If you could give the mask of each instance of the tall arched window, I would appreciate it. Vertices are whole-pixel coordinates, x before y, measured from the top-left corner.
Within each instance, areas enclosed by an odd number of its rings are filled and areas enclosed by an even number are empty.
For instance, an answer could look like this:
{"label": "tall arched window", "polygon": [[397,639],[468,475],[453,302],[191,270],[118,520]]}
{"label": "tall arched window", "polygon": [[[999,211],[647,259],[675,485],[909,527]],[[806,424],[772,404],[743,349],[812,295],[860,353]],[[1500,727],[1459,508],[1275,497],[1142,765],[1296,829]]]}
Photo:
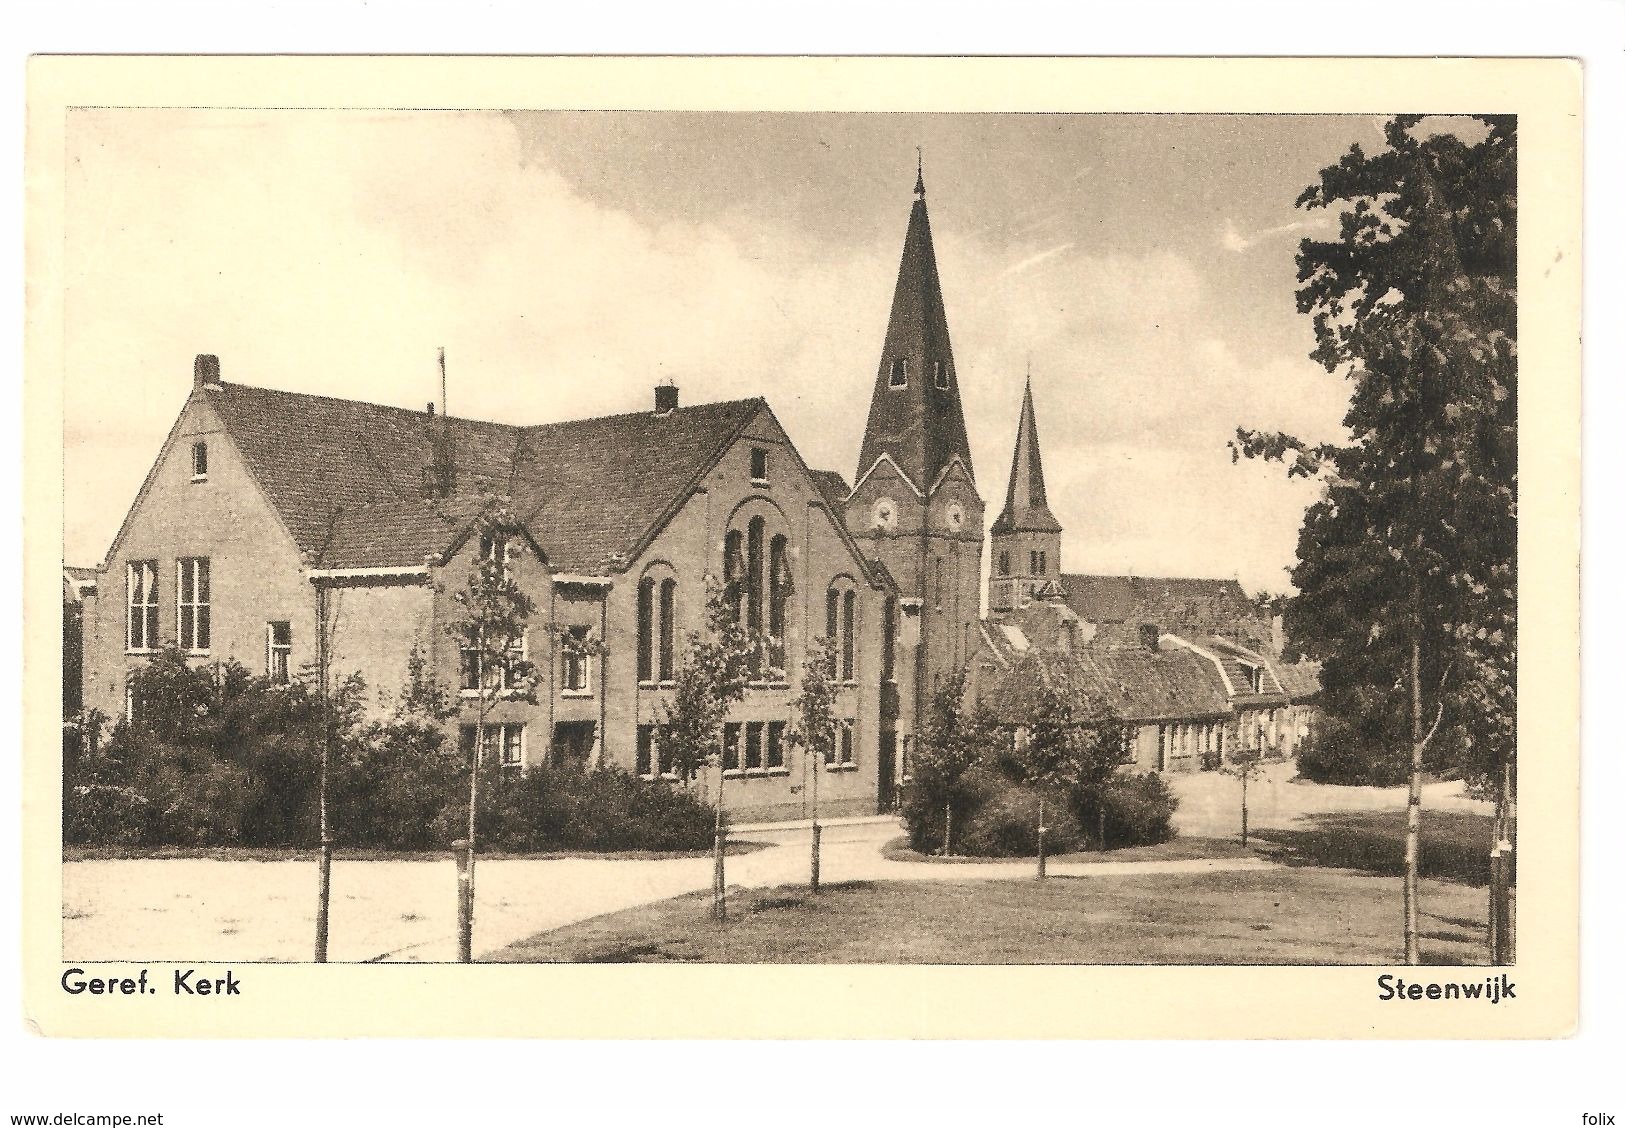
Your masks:
{"label": "tall arched window", "polygon": [[670,682],[674,679],[675,607],[675,593],[678,585],[675,578],[668,577],[660,583],[659,614],[660,625],[659,632],[658,673],[660,682]]}
{"label": "tall arched window", "polygon": [[843,609],[841,663],[842,680],[850,682],[854,680],[855,622],[855,592],[849,589],[843,594]]}
{"label": "tall arched window", "polygon": [[637,610],[638,619],[637,680],[644,685],[671,681],[674,675],[675,599],[677,583],[666,564],[654,564],[639,582]]}
{"label": "tall arched window", "polygon": [[786,536],[778,535],[771,539],[769,559],[768,640],[768,660],[770,665],[779,671],[785,669],[785,661],[788,601],[793,589],[788,553],[788,544]]}
{"label": "tall arched window", "polygon": [[753,671],[760,675],[764,656],[761,638],[763,628],[765,552],[765,521],[761,516],[751,517],[747,525],[746,546],[746,575],[745,580],[747,592],[746,628],[757,641]]}
{"label": "tall arched window", "polygon": [[855,659],[856,598],[852,578],[843,576],[836,579],[826,593],[826,610],[825,635],[830,640],[834,656],[835,676],[842,681],[852,681],[854,677]]}
{"label": "tall arched window", "polygon": [[637,611],[638,634],[637,675],[639,682],[647,683],[653,680],[655,623],[655,579],[646,575],[639,583]]}
{"label": "tall arched window", "polygon": [[738,530],[729,530],[725,539],[724,581],[728,597],[732,605],[736,622],[742,620],[746,594],[743,534]]}

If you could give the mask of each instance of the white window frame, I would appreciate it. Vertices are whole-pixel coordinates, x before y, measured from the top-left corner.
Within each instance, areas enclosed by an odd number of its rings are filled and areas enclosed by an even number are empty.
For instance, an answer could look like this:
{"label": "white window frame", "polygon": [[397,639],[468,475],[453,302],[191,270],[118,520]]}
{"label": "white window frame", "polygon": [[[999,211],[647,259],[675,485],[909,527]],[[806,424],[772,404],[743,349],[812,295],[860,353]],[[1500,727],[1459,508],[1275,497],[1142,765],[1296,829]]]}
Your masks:
{"label": "white window frame", "polygon": [[[159,649],[156,636],[159,619],[158,567],[156,560],[133,560],[126,563],[126,653],[135,654],[152,653]],[[143,602],[138,604],[132,600],[136,589],[133,582],[139,569],[142,573],[142,586]],[[134,628],[139,612],[144,646],[135,646]]]}
{"label": "white window frame", "polygon": [[[750,457],[751,463],[749,468],[752,485],[765,486],[770,484],[769,467],[769,452],[767,447],[752,445]],[[755,465],[759,455],[763,472],[758,476],[755,472]]]}
{"label": "white window frame", "polygon": [[[176,558],[176,633],[177,645],[186,653],[192,655],[209,655],[211,645],[197,646],[198,636],[199,610],[209,611],[208,643],[212,644],[212,570],[209,556]],[[198,600],[198,589],[199,563],[203,566],[201,570],[208,575],[209,594],[207,599]],[[189,602],[182,598],[185,588],[183,578],[189,564],[192,572],[192,598]],[[183,629],[183,612],[189,608],[192,612],[192,637],[188,639]]]}
{"label": "white window frame", "polygon": [[825,771],[832,772],[857,771],[858,764],[855,722],[852,718],[837,721],[836,730],[831,747],[825,759]]}
{"label": "white window frame", "polygon": [[950,386],[950,378],[947,364],[943,361],[937,360],[933,362],[934,385],[939,390],[948,390]]}
{"label": "white window frame", "polygon": [[[465,698],[478,698],[482,691],[484,681],[483,656],[479,647],[469,648],[462,639],[458,639],[459,658],[458,671],[459,695]],[[501,669],[502,684],[493,688],[497,697],[518,693],[518,688],[511,684],[511,672],[512,658]],[[464,672],[468,664],[463,656],[473,654],[476,673],[475,679],[476,685],[472,687],[463,684]],[[528,661],[528,628],[519,632],[518,662]],[[503,649],[511,652],[515,649],[511,644]]]}
{"label": "white window frame", "polygon": [[[277,620],[266,622],[266,676],[273,684],[286,685],[292,683],[292,621]],[[279,624],[285,624],[288,629],[288,642],[284,644],[275,643],[275,627]],[[282,680],[277,680],[275,658],[279,652],[283,654]]]}
{"label": "white window frame", "polygon": [[[573,631],[580,630],[585,632],[580,637],[584,643],[591,643],[590,627],[566,626],[561,645],[561,677],[560,696],[571,698],[590,698],[594,696],[593,681],[594,665],[591,650],[572,651],[570,639],[574,637]],[[572,657],[581,661],[583,687],[579,688],[570,688],[567,679]]]}
{"label": "white window frame", "polygon": [[[191,482],[198,482],[206,481],[208,477],[208,445],[206,440],[194,440],[191,444]],[[202,456],[201,460],[202,470],[199,469],[199,455],[201,451]]]}

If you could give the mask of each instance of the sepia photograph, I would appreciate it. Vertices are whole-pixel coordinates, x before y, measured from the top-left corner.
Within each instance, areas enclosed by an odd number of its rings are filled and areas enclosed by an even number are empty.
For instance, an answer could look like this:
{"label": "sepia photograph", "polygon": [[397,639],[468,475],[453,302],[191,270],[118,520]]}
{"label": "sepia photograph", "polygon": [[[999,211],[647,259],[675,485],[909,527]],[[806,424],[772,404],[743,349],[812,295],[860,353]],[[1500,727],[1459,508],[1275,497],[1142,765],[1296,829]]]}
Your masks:
{"label": "sepia photograph", "polygon": [[1122,963],[1512,963],[1516,880],[1517,126],[1507,117],[81,111],[69,116],[64,724],[64,954],[70,959]]}
{"label": "sepia photograph", "polygon": [[[1480,102],[1364,99],[1365,110],[1128,110],[1107,101],[1042,111],[547,105],[238,104],[174,98],[64,106],[53,249],[60,321],[61,753],[40,770],[59,799],[55,994],[233,995],[286,964],[360,992],[389,965],[503,966],[662,965],[956,969],[1358,969],[1361,999],[1450,1001],[1452,1022],[1519,1006],[1520,901],[1561,905],[1578,871],[1520,865],[1520,783],[1557,811],[1536,832],[1572,827],[1575,741],[1561,714],[1533,763],[1520,762],[1520,470],[1533,440],[1520,385],[1520,286],[1532,273],[1519,211],[1525,114],[1489,95]],[[1559,412],[1578,376],[1557,362],[1535,371],[1534,395]]]}

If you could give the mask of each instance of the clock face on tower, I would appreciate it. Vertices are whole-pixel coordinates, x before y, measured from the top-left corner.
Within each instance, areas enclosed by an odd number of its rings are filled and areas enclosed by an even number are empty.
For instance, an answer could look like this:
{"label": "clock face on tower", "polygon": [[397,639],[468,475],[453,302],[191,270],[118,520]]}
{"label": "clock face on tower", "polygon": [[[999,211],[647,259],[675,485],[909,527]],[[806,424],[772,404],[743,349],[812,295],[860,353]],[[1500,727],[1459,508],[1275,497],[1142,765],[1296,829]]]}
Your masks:
{"label": "clock face on tower", "polygon": [[965,520],[965,512],[963,506],[957,501],[951,501],[945,509],[946,522],[950,531],[958,533],[962,528]]}
{"label": "clock face on tower", "polygon": [[895,528],[897,521],[897,507],[894,501],[888,497],[882,497],[875,502],[872,512],[874,525],[877,529],[890,532]]}

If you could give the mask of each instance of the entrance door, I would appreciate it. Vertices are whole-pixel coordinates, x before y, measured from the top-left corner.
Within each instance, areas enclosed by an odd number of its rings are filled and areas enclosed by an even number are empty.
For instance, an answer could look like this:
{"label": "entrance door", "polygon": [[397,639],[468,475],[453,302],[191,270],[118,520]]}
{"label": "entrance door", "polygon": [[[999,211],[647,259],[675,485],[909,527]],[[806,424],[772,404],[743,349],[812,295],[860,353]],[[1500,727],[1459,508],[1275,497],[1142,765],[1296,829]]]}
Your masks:
{"label": "entrance door", "polygon": [[884,730],[879,733],[878,772],[878,813],[885,814],[891,813],[896,807],[895,773],[896,767],[896,730]]}

